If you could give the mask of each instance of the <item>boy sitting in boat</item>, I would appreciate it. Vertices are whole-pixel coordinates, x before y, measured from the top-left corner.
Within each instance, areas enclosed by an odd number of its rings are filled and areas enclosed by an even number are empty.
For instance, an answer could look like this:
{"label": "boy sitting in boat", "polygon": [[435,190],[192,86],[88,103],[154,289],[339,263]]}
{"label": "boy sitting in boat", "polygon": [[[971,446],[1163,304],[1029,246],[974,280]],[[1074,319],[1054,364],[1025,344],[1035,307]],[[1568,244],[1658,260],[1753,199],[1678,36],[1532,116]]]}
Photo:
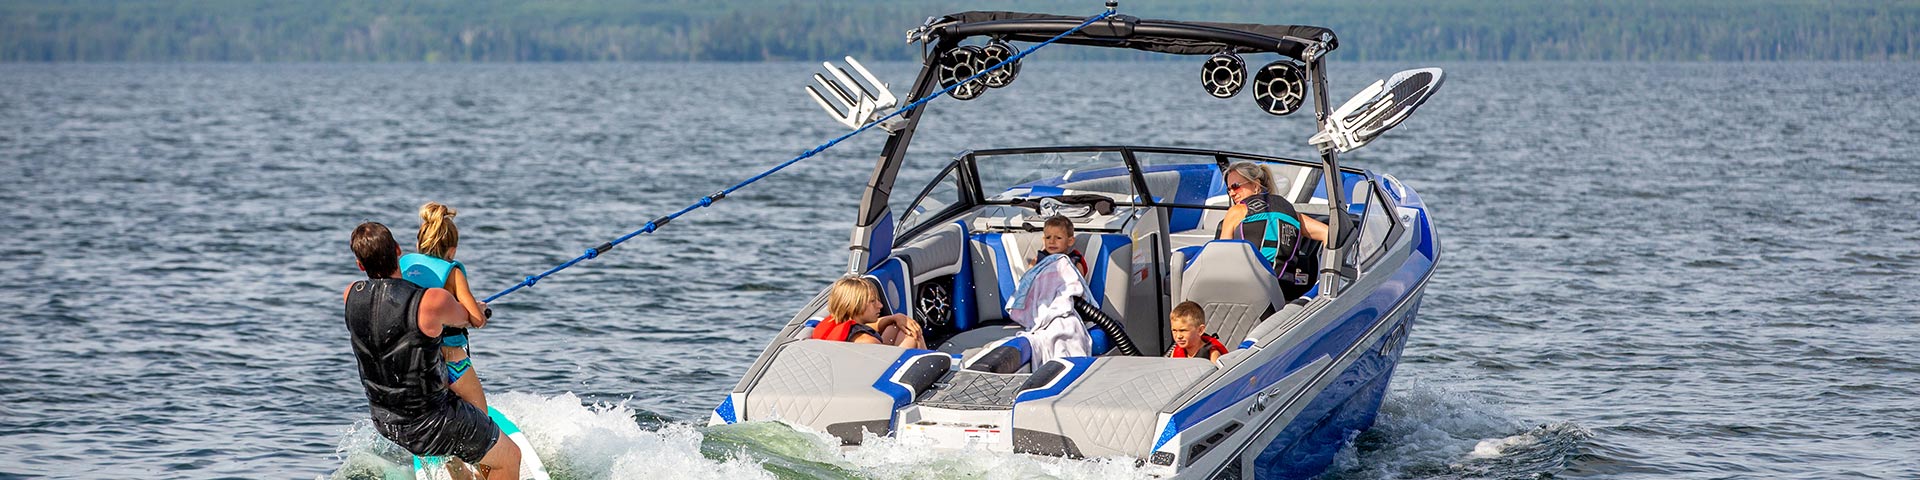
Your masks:
{"label": "boy sitting in boat", "polygon": [[1215,361],[1228,350],[1215,335],[1205,333],[1206,319],[1204,309],[1195,302],[1185,301],[1175,307],[1170,313],[1170,325],[1174,343],[1166,356],[1177,358],[1204,358]]}
{"label": "boy sitting in boat", "polygon": [[926,349],[920,326],[911,318],[902,314],[881,315],[884,305],[881,299],[881,293],[876,285],[857,275],[848,275],[838,280],[831,286],[827,300],[828,316],[815,327],[811,338],[823,340],[876,344],[886,344],[918,349]]}
{"label": "boy sitting in boat", "polygon": [[1043,250],[1039,251],[1029,264],[1038,266],[1045,257],[1058,254],[1066,255],[1070,258],[1083,278],[1087,275],[1088,269],[1082,253],[1075,248],[1075,228],[1072,221],[1063,216],[1056,215],[1047,219],[1043,228]]}

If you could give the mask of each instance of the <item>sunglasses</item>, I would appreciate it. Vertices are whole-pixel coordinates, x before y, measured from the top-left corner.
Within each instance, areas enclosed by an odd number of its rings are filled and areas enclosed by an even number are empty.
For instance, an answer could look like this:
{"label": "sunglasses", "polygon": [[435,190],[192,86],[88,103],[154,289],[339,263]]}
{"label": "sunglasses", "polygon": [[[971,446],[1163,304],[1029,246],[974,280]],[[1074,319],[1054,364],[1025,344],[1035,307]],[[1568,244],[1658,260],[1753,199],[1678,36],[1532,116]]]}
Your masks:
{"label": "sunglasses", "polygon": [[1233,183],[1229,183],[1228,186],[1229,190],[1239,190],[1243,188],[1249,188],[1245,182],[1237,182]]}

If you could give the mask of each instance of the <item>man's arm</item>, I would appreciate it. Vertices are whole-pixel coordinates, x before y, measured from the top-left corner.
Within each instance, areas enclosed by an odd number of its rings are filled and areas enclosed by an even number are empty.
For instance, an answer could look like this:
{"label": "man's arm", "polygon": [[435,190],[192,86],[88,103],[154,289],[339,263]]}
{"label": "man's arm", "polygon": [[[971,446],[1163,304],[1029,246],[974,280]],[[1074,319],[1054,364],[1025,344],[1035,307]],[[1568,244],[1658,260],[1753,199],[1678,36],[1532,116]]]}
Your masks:
{"label": "man's arm", "polygon": [[420,301],[418,317],[418,327],[422,333],[432,337],[439,337],[444,327],[471,328],[466,310],[452,294],[441,288],[433,288],[425,290]]}

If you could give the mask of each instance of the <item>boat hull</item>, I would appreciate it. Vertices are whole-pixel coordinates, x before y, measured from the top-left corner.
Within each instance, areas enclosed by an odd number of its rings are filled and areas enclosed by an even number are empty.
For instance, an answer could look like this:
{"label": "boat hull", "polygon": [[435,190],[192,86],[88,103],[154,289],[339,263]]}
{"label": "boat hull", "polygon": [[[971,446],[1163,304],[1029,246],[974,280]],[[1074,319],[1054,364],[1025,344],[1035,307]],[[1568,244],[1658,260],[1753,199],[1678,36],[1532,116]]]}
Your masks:
{"label": "boat hull", "polygon": [[1273,441],[1266,444],[1252,462],[1256,478],[1310,478],[1322,472],[1331,464],[1336,454],[1358,435],[1373,425],[1405,343],[1405,329],[1411,328],[1418,306],[1417,301],[1402,317],[1388,325],[1389,334],[1377,342],[1377,347],[1368,349],[1328,385],[1304,410],[1282,429],[1276,438],[1291,441]]}

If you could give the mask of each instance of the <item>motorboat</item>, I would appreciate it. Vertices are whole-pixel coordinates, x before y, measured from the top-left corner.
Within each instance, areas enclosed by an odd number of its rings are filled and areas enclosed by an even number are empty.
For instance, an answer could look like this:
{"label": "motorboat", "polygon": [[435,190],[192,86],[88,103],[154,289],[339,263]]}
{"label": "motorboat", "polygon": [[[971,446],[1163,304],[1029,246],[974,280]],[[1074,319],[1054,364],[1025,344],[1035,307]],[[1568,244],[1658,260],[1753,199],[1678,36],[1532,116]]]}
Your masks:
{"label": "motorboat", "polygon": [[[1332,31],[1322,27],[1149,20],[1114,14],[1098,18],[1007,12],[964,12],[932,18],[908,34],[926,53],[910,92],[900,98],[851,57],[853,73],[832,64],[808,94],[838,120],[852,128],[871,121],[890,134],[864,191],[849,243],[848,275],[862,275],[882,290],[886,311],[914,317],[923,329],[928,349],[812,339],[826,312],[828,292],[823,290],[786,322],[711,415],[712,425],[775,420],[827,433],[849,446],[885,436],[932,447],[1078,458],[1128,458],[1149,475],[1186,478],[1292,478],[1314,476],[1375,419],[1438,259],[1439,243],[1425,204],[1411,187],[1387,174],[1338,164],[1339,155],[1365,145],[1401,121],[1441,85],[1439,69],[1408,70],[1373,84],[1339,107],[1329,109],[1325,57],[1339,45]],[[895,185],[926,103],[879,123],[881,113],[897,104],[946,95],[963,100],[991,94],[1015,79],[1026,48],[1050,43],[1203,57],[1201,87],[1224,99],[1251,84],[1256,107],[1276,115],[1292,114],[1311,99],[1317,130],[1298,135],[1319,157],[1300,159],[1203,149],[1121,145],[1032,147],[959,151],[924,185]],[[1040,245],[1045,220],[1067,217],[1088,268],[1075,310],[1091,338],[1091,353],[982,369],[977,365],[1026,328],[1011,319],[1008,308]],[[1318,264],[1309,271],[1275,272],[1252,243],[1218,235],[1231,202],[1223,172],[1237,162],[1252,162],[1272,174],[1275,194],[1329,227],[1325,242],[1300,239]],[[1204,307],[1207,325],[1231,350],[1217,359],[1163,357],[1171,343],[1169,309],[1188,300]],[[1275,275],[1312,275],[1312,290],[1295,297],[1278,288]],[[1278,57],[1248,76],[1247,57]]]}

